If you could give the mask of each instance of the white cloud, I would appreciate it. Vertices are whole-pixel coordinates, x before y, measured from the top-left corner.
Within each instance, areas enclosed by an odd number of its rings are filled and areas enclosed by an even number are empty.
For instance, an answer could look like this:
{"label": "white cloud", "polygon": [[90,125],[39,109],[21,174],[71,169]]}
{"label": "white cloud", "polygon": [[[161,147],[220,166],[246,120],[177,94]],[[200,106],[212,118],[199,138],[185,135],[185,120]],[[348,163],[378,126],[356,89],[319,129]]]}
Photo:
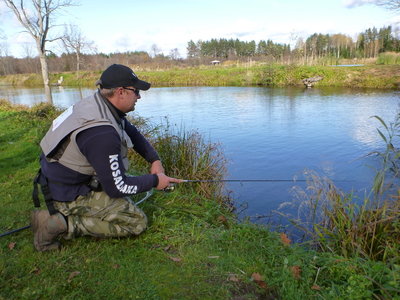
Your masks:
{"label": "white cloud", "polygon": [[390,19],[390,23],[393,24],[400,24],[400,15],[397,15],[395,16]]}
{"label": "white cloud", "polygon": [[0,15],[1,15],[8,10],[8,9],[5,4],[4,2],[0,2]]}
{"label": "white cloud", "polygon": [[361,6],[371,4],[377,4],[375,3],[379,0],[344,0],[343,2],[345,7],[350,8],[358,7]]}

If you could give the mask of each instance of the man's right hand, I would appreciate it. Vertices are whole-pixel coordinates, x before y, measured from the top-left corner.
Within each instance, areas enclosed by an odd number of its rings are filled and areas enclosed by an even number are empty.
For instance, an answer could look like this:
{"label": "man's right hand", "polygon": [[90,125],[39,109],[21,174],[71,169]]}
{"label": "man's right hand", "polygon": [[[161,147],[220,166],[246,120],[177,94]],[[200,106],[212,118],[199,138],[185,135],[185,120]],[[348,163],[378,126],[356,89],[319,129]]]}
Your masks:
{"label": "man's right hand", "polygon": [[162,173],[159,173],[157,174],[158,178],[158,184],[156,188],[158,190],[162,190],[169,186],[170,186],[171,183],[180,183],[184,181],[184,180],[171,177],[169,177]]}

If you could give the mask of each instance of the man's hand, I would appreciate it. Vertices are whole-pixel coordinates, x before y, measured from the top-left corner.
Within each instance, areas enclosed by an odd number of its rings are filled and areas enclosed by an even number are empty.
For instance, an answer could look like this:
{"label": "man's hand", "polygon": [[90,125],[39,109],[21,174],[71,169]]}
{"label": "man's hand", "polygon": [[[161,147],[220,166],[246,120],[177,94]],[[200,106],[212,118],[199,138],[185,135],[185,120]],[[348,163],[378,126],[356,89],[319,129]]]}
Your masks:
{"label": "man's hand", "polygon": [[156,188],[158,190],[162,190],[169,186],[172,183],[180,183],[185,181],[181,179],[178,179],[166,176],[164,173],[158,173],[157,175],[159,180],[158,184]]}
{"label": "man's hand", "polygon": [[165,171],[160,160],[157,160],[153,162],[151,166],[150,173],[153,174],[165,173]]}

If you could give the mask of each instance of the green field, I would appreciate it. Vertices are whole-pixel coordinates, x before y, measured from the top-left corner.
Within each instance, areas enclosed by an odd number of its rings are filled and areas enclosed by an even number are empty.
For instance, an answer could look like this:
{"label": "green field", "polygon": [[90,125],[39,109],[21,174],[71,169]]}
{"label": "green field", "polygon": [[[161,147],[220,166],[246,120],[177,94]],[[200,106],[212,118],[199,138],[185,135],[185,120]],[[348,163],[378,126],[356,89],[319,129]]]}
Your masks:
{"label": "green field", "polygon": [[[279,232],[272,232],[267,227],[238,222],[228,206],[221,202],[197,192],[178,188],[172,193],[157,192],[141,206],[149,218],[149,229],[138,237],[114,239],[79,238],[64,243],[63,249],[57,252],[39,253],[34,250],[32,243],[32,233],[28,230],[0,238],[0,299],[259,299],[400,299],[400,267],[398,259],[385,263],[355,256],[346,258],[329,252],[318,252],[305,245],[294,244]],[[51,106],[41,105],[30,109],[13,106],[4,101],[0,103],[0,198],[1,204],[0,233],[29,224],[29,217],[32,206],[31,196],[32,180],[38,167],[39,142],[51,121],[59,112]]]}

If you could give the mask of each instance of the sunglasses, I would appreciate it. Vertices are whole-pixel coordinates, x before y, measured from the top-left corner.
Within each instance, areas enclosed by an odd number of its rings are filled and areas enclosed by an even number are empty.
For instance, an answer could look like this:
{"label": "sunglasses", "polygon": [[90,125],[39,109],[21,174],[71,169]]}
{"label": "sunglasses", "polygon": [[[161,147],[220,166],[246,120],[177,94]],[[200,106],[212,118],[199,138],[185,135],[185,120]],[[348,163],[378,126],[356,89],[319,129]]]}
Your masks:
{"label": "sunglasses", "polygon": [[136,96],[139,96],[140,94],[140,90],[136,89],[129,88],[125,87],[122,88],[128,90],[129,90],[134,92]]}

